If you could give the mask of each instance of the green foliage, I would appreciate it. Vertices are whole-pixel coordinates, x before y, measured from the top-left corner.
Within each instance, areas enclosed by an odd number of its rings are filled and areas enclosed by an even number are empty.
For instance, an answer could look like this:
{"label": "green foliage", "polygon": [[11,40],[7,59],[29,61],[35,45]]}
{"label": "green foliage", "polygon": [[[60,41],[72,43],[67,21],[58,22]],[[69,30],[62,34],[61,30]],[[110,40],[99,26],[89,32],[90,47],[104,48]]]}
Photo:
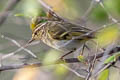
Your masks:
{"label": "green foliage", "polygon": [[110,12],[115,14],[119,16],[120,16],[120,0],[104,0],[104,3],[105,5],[109,12],[110,10]]}
{"label": "green foliage", "polygon": [[45,16],[46,15],[42,8],[41,7],[40,3],[39,3],[35,0],[25,0],[22,8],[24,15],[32,17],[39,16]]}
{"label": "green foliage", "polygon": [[[65,68],[65,67],[60,65],[56,65],[55,72],[56,74],[60,76],[60,75],[63,76],[69,71]],[[67,66],[67,65],[66,64],[66,66]]]}
{"label": "green foliage", "polygon": [[[104,64],[106,64],[117,61],[117,60],[120,56],[120,52],[116,53],[113,53],[115,54],[109,57],[105,60]],[[109,68],[108,68],[104,70],[103,70],[98,77],[98,80],[107,80],[109,76]]]}
{"label": "green foliage", "polygon": [[116,61],[120,56],[120,52],[116,53],[105,60],[104,64],[105,64]]}
{"label": "green foliage", "polygon": [[105,70],[101,72],[97,80],[107,80],[109,75],[109,69],[105,69]]}
{"label": "green foliage", "polygon": [[97,39],[96,37],[96,42],[97,42],[99,46],[104,47],[112,43],[114,42],[112,41],[117,41],[119,36],[119,27],[116,25],[110,25],[105,28],[99,31],[96,35]]}
{"label": "green foliage", "polygon": [[102,22],[107,20],[108,18],[108,16],[104,9],[99,5],[97,5],[92,11],[90,17],[92,20],[96,21],[100,22],[98,21]]}
{"label": "green foliage", "polygon": [[43,61],[44,64],[48,64],[53,63],[59,58],[60,53],[54,50],[50,50],[46,55]]}
{"label": "green foliage", "polygon": [[85,62],[85,57],[81,55],[77,57],[80,62]]}

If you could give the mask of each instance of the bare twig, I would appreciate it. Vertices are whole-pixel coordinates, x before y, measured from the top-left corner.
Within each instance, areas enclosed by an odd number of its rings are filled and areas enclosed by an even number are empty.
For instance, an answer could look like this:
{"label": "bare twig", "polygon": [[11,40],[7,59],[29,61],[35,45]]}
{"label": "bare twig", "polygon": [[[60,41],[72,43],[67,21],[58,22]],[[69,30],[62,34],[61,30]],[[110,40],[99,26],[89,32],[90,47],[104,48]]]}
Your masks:
{"label": "bare twig", "polygon": [[[10,65],[4,65],[0,67],[0,71],[10,70],[22,68],[26,66],[38,66],[36,67],[44,66],[45,64],[39,62],[37,63],[27,63],[23,64],[25,63],[21,64],[17,64],[19,65],[14,64]],[[76,58],[72,58],[63,60],[62,59],[60,60],[58,60],[54,62],[47,64],[46,65],[50,65],[61,64],[68,63],[72,63],[81,62]]]}
{"label": "bare twig", "polygon": [[91,12],[93,8],[94,8],[97,3],[96,0],[92,0],[89,7],[88,8],[85,13],[82,17],[82,19],[84,19],[88,18],[88,16]]}
{"label": "bare twig", "polygon": [[115,19],[106,8],[104,5],[103,0],[95,0],[98,1],[101,6],[106,12],[109,18],[110,19],[114,22],[120,24],[117,22],[119,21]]}
{"label": "bare twig", "polygon": [[45,3],[44,2],[43,0],[38,0],[43,7],[48,11],[50,10],[53,11],[52,8]]}
{"label": "bare twig", "polygon": [[[1,35],[2,38],[9,40],[14,43],[14,44],[17,45],[18,47],[23,47],[19,43],[13,39],[12,39],[3,35]],[[29,49],[23,48],[23,50],[24,50],[27,52],[31,55],[36,58],[37,56],[32,51],[28,50]],[[9,55],[9,54],[8,54]],[[4,57],[4,56],[3,57]],[[4,58],[3,59],[4,59]]]}
{"label": "bare twig", "polygon": [[[113,43],[112,44],[108,46],[104,52],[104,54],[100,59],[101,62],[98,63],[95,68],[93,72],[93,77],[94,77],[98,76],[99,72],[99,71],[103,70],[105,69],[102,69],[106,67],[104,63],[106,59],[110,56],[109,54],[113,49],[114,48],[117,46]],[[109,66],[111,63],[108,65]]]}
{"label": "bare twig", "polygon": [[[30,63],[15,65],[5,65],[0,67],[0,71],[10,70],[22,68],[26,66],[38,66],[36,67],[44,66],[44,64],[39,62],[40,63]],[[45,65],[53,65],[58,64],[71,63],[76,63],[80,62],[78,63],[82,62],[77,58],[68,58],[70,59],[66,59],[62,60],[62,59],[57,60],[54,62],[47,64]],[[120,51],[120,46],[114,48],[110,51],[109,55],[110,53],[110,55],[116,52]],[[86,56],[85,61],[88,61],[89,59],[90,62],[94,59],[95,55],[91,56],[87,57]],[[96,55],[96,57],[97,59],[102,57],[104,54],[104,52],[102,52]]]}
{"label": "bare twig", "polygon": [[4,11],[0,13],[0,28],[1,26],[7,18],[9,14],[10,12],[11,14],[11,12],[14,8],[20,1],[21,0],[8,0],[8,2],[4,10],[2,10]]}

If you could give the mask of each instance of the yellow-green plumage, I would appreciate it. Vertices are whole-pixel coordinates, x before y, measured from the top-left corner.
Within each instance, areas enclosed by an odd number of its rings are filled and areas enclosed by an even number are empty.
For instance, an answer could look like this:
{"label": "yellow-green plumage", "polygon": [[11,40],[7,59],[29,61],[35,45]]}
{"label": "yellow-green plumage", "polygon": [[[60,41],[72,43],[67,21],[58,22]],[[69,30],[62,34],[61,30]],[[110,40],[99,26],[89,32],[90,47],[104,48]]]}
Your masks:
{"label": "yellow-green plumage", "polygon": [[[32,25],[32,39],[37,40],[41,40],[46,44],[56,49],[62,50],[63,51],[68,52],[74,49],[76,49],[82,45],[87,41],[88,41],[88,40],[93,38],[93,35],[85,36],[83,36],[78,39],[76,39],[72,41],[69,43],[68,42],[74,38],[75,37],[80,36],[89,32],[90,31],[92,31],[88,29],[80,26],[75,25],[71,23],[65,22],[67,21],[62,21],[62,20],[60,21],[52,19],[47,20],[49,21],[45,20],[43,21],[45,22],[40,22],[40,23],[36,21],[41,21],[36,19],[31,25]],[[40,19],[39,17],[38,19]],[[67,42],[68,44],[66,44]]]}

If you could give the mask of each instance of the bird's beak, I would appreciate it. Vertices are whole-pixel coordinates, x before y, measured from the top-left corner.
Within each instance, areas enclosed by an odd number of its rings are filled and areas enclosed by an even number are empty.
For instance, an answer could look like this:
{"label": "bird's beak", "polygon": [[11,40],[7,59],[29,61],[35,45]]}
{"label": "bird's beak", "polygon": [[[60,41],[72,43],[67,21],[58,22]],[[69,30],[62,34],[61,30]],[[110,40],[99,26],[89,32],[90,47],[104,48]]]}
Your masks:
{"label": "bird's beak", "polygon": [[29,44],[35,40],[36,39],[31,38],[28,42],[28,44]]}

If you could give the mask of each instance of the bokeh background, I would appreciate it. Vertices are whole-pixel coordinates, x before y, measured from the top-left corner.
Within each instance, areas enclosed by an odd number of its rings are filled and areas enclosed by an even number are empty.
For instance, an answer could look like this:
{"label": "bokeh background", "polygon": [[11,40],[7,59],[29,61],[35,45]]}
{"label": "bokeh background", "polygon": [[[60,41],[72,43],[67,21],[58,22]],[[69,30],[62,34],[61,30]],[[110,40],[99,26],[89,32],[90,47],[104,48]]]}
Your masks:
{"label": "bokeh background", "polygon": [[[46,4],[50,6],[59,16],[68,21],[74,24],[78,25],[83,26],[92,30],[96,30],[94,29],[104,26],[102,25],[110,24],[114,22],[113,19],[114,19],[119,22],[120,16],[120,9],[119,4],[120,6],[120,0],[103,0],[104,6],[104,8],[98,3],[94,0],[43,0]],[[47,8],[46,10],[43,6],[42,7],[39,0],[20,0],[20,2],[15,6],[14,10],[10,11],[10,12],[6,20],[0,27],[0,35],[3,35],[17,41],[20,45],[25,45],[30,38],[32,33],[29,26],[30,26],[31,21],[32,17],[39,16],[45,16],[45,14],[44,9],[46,12]],[[47,66],[33,69],[29,68],[27,69],[4,71],[0,73],[0,80],[84,80],[68,70],[64,67],[60,65],[53,65],[51,66]],[[114,42],[119,43],[119,24],[114,24],[116,25],[111,25],[106,28],[105,29],[100,31],[100,33],[96,35],[97,37],[96,41],[99,43],[99,47],[104,47],[104,48]],[[39,61],[44,62],[51,61],[55,59],[59,58],[62,53],[48,46],[41,42],[39,44],[33,45],[28,47],[28,49],[35,53],[35,55],[37,55],[39,59]],[[3,65],[18,64],[25,62],[33,62],[38,61],[35,59],[30,55],[26,52],[22,50],[15,55],[10,57],[10,58],[3,60],[2,63]],[[14,51],[19,48],[13,43],[9,40],[0,37],[0,56],[2,56],[9,53]],[[0,13],[2,13],[3,12],[5,8],[11,0],[0,0]],[[28,74],[28,79],[26,78],[27,76]],[[114,80],[118,80],[120,79],[116,79]]]}

